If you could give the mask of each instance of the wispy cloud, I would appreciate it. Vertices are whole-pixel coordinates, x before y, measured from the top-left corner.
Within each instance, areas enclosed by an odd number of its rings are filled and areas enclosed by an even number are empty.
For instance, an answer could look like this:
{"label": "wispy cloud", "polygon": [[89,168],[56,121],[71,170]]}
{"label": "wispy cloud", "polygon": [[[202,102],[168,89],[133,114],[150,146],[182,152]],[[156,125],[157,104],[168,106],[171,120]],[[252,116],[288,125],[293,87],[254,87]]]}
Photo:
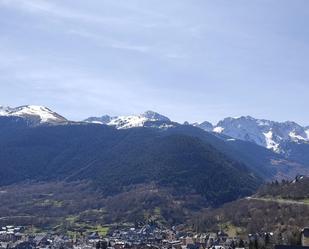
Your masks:
{"label": "wispy cloud", "polygon": [[146,46],[140,46],[132,45],[121,42],[116,42],[113,44],[111,44],[111,47],[119,49],[129,50],[141,52],[146,52],[150,50],[150,48]]}
{"label": "wispy cloud", "polygon": [[[43,0],[0,0],[0,5],[26,12],[30,14],[38,15],[45,19],[49,20],[53,22],[57,19],[68,20],[75,23],[73,26],[69,23],[64,23],[58,28],[70,34],[80,36],[97,43],[97,45],[115,49],[131,51],[141,53],[147,53],[156,56],[165,57],[169,59],[181,59],[185,58],[184,51],[178,52],[175,48],[174,44],[169,44],[163,40],[167,38],[162,36],[162,41],[159,43],[147,38],[148,35],[143,33],[148,33],[150,29],[155,29],[154,32],[157,33],[160,27],[164,29],[177,29],[182,30],[187,27],[181,27],[174,18],[171,18],[166,15],[157,12],[150,9],[140,8],[133,4],[115,2],[115,6],[121,7],[138,14],[116,15],[99,15],[93,12],[89,13],[78,8],[67,8],[62,2]],[[109,3],[104,7],[108,8],[112,8],[113,4]],[[131,41],[132,38],[143,40],[142,42]],[[41,29],[49,28],[41,24]]]}
{"label": "wispy cloud", "polygon": [[5,7],[17,9],[35,14],[42,15],[47,18],[49,17],[56,18],[65,19],[69,19],[74,20],[80,22],[101,24],[108,25],[127,25],[131,24],[143,26],[145,24],[140,22],[137,18],[132,18],[129,16],[107,16],[97,15],[93,13],[88,13],[81,10],[73,7],[68,8],[63,4],[58,4],[60,3],[55,1],[41,0],[0,0],[0,5]]}
{"label": "wispy cloud", "polygon": [[68,33],[74,35],[81,36],[81,37],[89,39],[96,42],[98,45],[117,49],[127,50],[139,52],[144,53],[148,52],[151,50],[151,46],[141,45],[135,45],[128,42],[113,39],[103,35],[99,35],[95,33],[82,30],[69,30]]}

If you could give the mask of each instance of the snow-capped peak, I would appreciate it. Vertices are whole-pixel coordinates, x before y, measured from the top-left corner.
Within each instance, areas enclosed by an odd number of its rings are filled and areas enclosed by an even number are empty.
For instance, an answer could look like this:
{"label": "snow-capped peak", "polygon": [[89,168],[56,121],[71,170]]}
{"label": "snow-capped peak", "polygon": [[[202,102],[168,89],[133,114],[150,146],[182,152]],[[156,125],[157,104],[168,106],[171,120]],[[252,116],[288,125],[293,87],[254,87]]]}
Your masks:
{"label": "snow-capped peak", "polygon": [[[282,144],[286,142],[294,142],[298,143],[309,142],[309,128],[305,128],[301,126],[294,122],[289,121],[283,122],[278,122],[262,119],[256,119],[250,116],[244,116],[240,117],[234,118],[229,117],[221,121],[213,128],[213,132],[214,132],[229,136],[236,139],[252,142],[272,150],[276,152],[282,152]],[[202,123],[198,127],[203,128]]]}
{"label": "snow-capped peak", "polygon": [[105,124],[107,125],[116,127],[118,129],[126,129],[136,127],[142,127],[150,125],[148,126],[158,127],[160,128],[172,126],[172,123],[169,118],[166,117],[158,113],[151,111],[147,111],[141,114],[137,115],[120,116],[112,117],[111,117],[107,115],[100,117],[92,117],[85,120],[85,122],[92,123],[101,124]]}
{"label": "snow-capped peak", "polygon": [[139,116],[142,117],[143,117],[149,120],[150,121],[165,121],[170,122],[170,119],[160,114],[153,111],[147,111],[145,112]]}
{"label": "snow-capped peak", "polygon": [[0,107],[0,116],[13,116],[25,118],[35,120],[39,123],[60,123],[68,121],[63,117],[47,108],[42,106],[30,105],[23,105],[25,106],[20,106],[15,108],[7,107]]}

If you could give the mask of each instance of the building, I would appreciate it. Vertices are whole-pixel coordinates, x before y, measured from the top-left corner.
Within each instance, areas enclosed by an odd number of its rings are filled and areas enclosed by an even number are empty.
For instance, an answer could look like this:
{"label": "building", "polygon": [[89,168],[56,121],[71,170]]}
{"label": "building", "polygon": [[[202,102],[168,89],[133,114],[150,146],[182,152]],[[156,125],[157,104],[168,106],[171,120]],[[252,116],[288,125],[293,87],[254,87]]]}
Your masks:
{"label": "building", "polygon": [[302,246],[309,246],[309,228],[307,228],[309,227],[305,228],[302,230],[301,237]]}

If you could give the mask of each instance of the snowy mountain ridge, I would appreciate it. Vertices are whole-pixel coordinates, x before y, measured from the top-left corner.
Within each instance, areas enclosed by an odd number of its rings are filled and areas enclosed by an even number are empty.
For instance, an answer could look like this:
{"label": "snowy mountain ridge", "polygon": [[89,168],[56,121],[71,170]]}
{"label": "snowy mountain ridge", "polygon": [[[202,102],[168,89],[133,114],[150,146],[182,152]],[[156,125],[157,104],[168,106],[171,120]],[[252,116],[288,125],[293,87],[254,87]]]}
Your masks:
{"label": "snowy mountain ridge", "polygon": [[47,123],[60,123],[67,122],[67,119],[66,119],[60,115],[52,111],[46,107],[33,105],[23,105],[25,106],[20,106],[15,108],[7,107],[0,106],[0,116],[5,116],[9,117],[11,116],[15,117],[19,117],[33,120],[40,124]]}
{"label": "snowy mountain ridge", "polygon": [[105,115],[101,117],[91,117],[83,121],[90,123],[103,124],[116,127],[118,129],[127,129],[137,127],[151,127],[164,128],[173,127],[174,125],[172,121],[168,118],[158,113],[151,111],[147,111],[143,113],[138,115],[119,116],[113,117],[106,115]]}
{"label": "snowy mountain ridge", "polygon": [[230,117],[218,122],[218,124],[212,127],[208,126],[206,130],[204,123],[199,124],[195,125],[207,131],[210,131],[226,135],[236,139],[252,142],[272,150],[278,153],[282,152],[282,144],[286,142],[305,143],[309,143],[309,131],[308,127],[303,127],[294,122],[289,121],[283,122],[278,122],[262,119],[256,119],[250,116],[241,116],[243,117],[232,118]]}

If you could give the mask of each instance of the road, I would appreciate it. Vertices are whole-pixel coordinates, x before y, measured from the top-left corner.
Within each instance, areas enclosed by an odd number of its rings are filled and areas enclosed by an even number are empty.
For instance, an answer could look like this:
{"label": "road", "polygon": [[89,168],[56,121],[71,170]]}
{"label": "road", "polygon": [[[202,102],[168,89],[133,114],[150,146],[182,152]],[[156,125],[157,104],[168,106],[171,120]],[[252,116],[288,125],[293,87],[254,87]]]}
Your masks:
{"label": "road", "polygon": [[256,200],[268,202],[275,202],[283,204],[289,204],[304,205],[308,205],[309,207],[309,201],[299,201],[286,199],[272,198],[253,197],[246,197],[247,200]]}

